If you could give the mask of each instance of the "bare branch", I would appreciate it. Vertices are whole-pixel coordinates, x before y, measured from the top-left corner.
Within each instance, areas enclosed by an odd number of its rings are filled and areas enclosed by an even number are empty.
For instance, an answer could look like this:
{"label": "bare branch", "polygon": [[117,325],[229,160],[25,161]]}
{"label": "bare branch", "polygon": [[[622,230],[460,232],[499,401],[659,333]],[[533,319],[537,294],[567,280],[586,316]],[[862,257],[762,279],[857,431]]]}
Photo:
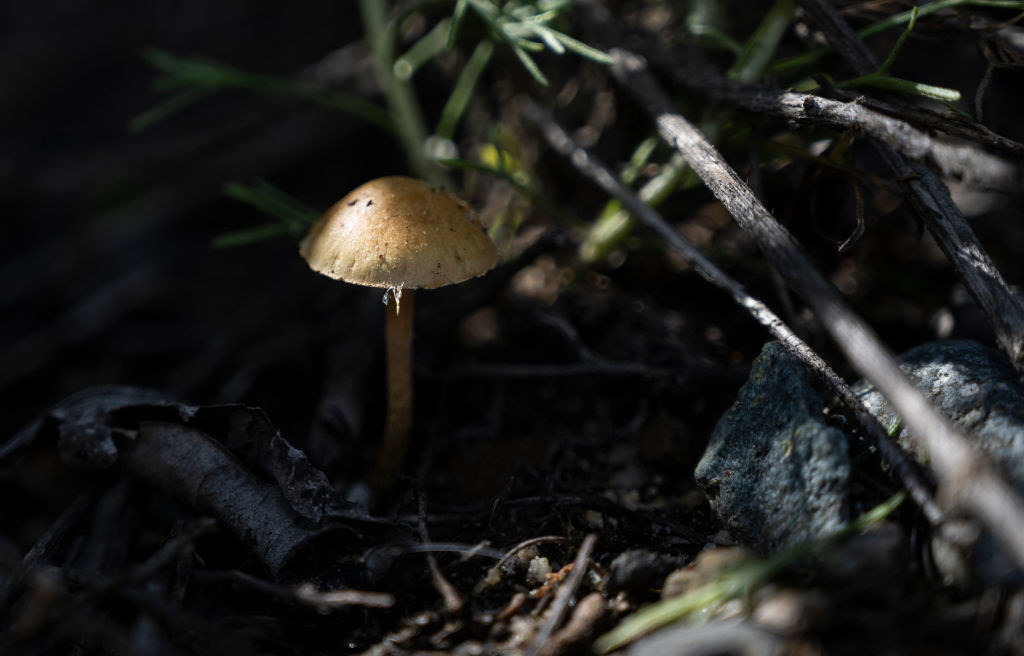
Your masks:
{"label": "bare branch", "polygon": [[985,151],[972,142],[956,141],[935,137],[905,121],[868,107],[859,100],[845,102],[811,94],[775,91],[749,85],[734,83],[717,85],[711,95],[714,99],[729,102],[748,111],[778,116],[801,124],[821,125],[838,130],[850,130],[869,137],[889,146],[910,159],[927,163],[946,177],[958,179],[971,187],[1018,193],[1024,185],[1024,168],[1021,163]]}
{"label": "bare branch", "polygon": [[209,582],[222,582],[226,581],[241,584],[251,589],[287,601],[291,601],[312,608],[321,613],[326,613],[333,610],[359,606],[370,608],[389,608],[395,605],[395,596],[387,593],[348,589],[319,590],[312,584],[308,582],[297,585],[281,585],[262,579],[240,570],[228,570],[216,572],[197,572],[195,578],[200,581]]}
{"label": "bare branch", "polygon": [[[902,186],[906,196],[956,270],[958,275],[987,316],[994,329],[997,341],[1020,374],[1024,374],[1024,307],[1015,296],[974,234],[963,215],[953,202],[946,187],[934,173],[926,168],[909,164],[888,143],[878,143],[878,150]],[[826,0],[800,0],[800,4],[822,29],[830,44],[860,76],[877,70],[877,62],[840,14]]]}
{"label": "bare branch", "polygon": [[542,645],[538,648],[536,656],[558,656],[570,652],[573,646],[584,642],[593,631],[595,627],[607,614],[607,605],[601,594],[596,592],[592,592],[578,601],[569,620],[563,628],[555,633]]}
{"label": "bare branch", "polygon": [[[857,96],[850,92],[835,90],[837,94],[850,96],[848,101],[834,101],[845,105],[852,103],[857,107],[870,111],[868,123],[877,120],[876,115],[886,117],[926,135],[930,131],[942,133],[950,138],[931,137],[938,144],[946,144],[979,151],[977,157],[990,158],[1002,163],[998,167],[1019,166],[1015,161],[1024,155],[1024,144],[996,133],[976,121],[951,118],[918,106],[865,96]],[[803,122],[804,116],[790,114],[784,106],[790,103],[779,103],[783,93],[766,85],[745,83],[728,78],[696,58],[680,62],[678,53],[647,43],[636,43],[635,49],[650,59],[655,68],[669,77],[673,85],[698,93],[710,100],[730,103],[753,112],[777,115]],[[933,159],[925,154],[916,154],[921,147],[915,138],[911,150],[903,151],[898,142],[891,144],[906,155],[916,159]],[[850,125],[841,117],[834,118],[826,114],[825,119],[841,121],[832,127],[853,128],[856,124]],[[812,114],[805,118],[811,122],[821,122]],[[794,94],[817,99],[822,97],[809,94]]]}
{"label": "bare branch", "polygon": [[181,424],[162,422],[141,422],[134,440],[121,453],[121,459],[127,470],[137,477],[181,498],[191,506],[208,511],[252,550],[273,574],[277,575],[302,546],[327,533],[330,527],[304,523],[288,505],[279,489],[258,480],[230,455],[201,432]]}
{"label": "bare branch", "polygon": [[655,119],[660,136],[681,154],[746,233],[752,237],[790,286],[804,298],[856,370],[873,384],[890,401],[925,452],[948,501],[973,511],[999,539],[1020,565],[1024,562],[1024,502],[981,455],[972,450],[966,437],[928,403],[901,371],[894,357],[883,345],[867,324],[844,303],[838,293],[811,264],[794,238],[771,214],[702,134],[677,111],[649,73],[643,60],[623,50],[614,49],[613,75]]}
{"label": "bare branch", "polygon": [[991,150],[1015,157],[1024,156],[1024,144],[997,133],[977,121],[951,118],[924,107],[881,100],[877,98],[863,97],[862,102],[865,106],[910,123],[922,129],[942,132],[949,136],[974,142]]}
{"label": "bare branch", "polygon": [[[450,614],[458,613],[463,606],[464,600],[457,590],[445,577],[434,554],[426,551],[426,557],[431,574],[433,585],[443,600],[445,611]],[[421,490],[417,490],[418,520],[418,532],[424,545],[430,544],[430,539],[427,527],[427,505],[426,494]]]}
{"label": "bare branch", "polygon": [[553,648],[545,647],[567,612],[571,598],[576,592],[582,582],[584,574],[588,568],[591,554],[597,541],[597,534],[589,534],[584,539],[578,551],[573,564],[573,569],[569,576],[558,589],[547,619],[536,639],[533,650],[531,650],[532,656],[536,656],[540,651]]}
{"label": "bare branch", "polygon": [[553,149],[570,160],[578,170],[619,200],[645,224],[660,235],[680,257],[690,265],[707,281],[725,291],[791,353],[803,362],[854,415],[868,436],[878,447],[884,459],[891,465],[929,521],[937,526],[945,521],[945,516],[934,501],[928,485],[916,467],[864,406],[847,383],[777,315],[762,301],[750,295],[742,285],[723,271],[674,230],[661,215],[618,181],[610,170],[572,140],[569,134],[554,121],[550,114],[531,102],[520,110],[525,119],[536,126]]}
{"label": "bare branch", "polygon": [[878,69],[878,64],[873,54],[857,36],[848,23],[833,7],[824,0],[799,0],[800,6],[814,21],[820,29],[824,32],[829,43],[857,75],[865,75]]}

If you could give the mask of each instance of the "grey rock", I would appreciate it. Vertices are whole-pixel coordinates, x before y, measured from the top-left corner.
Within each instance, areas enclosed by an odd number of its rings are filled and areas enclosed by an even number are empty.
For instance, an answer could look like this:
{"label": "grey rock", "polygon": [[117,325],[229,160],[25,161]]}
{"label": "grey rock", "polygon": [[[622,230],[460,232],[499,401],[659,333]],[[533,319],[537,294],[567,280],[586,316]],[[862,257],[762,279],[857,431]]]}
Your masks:
{"label": "grey rock", "polygon": [[[900,356],[900,367],[930,401],[968,435],[975,447],[984,452],[1004,471],[1018,491],[1024,494],[1024,391],[1010,362],[999,352],[976,342],[965,340],[948,340],[921,344]],[[992,535],[983,534],[966,561],[960,558],[958,549],[936,538],[932,545],[933,564],[949,583],[967,584],[971,579],[980,583],[1002,582],[1015,585],[1021,581],[1021,571],[1002,555]],[[853,389],[868,409],[886,427],[899,419],[894,410],[871,385],[861,380]],[[902,428],[897,435],[900,445],[924,463],[926,459],[906,430]]]}
{"label": "grey rock", "polygon": [[808,383],[804,367],[777,342],[769,342],[754,363],[748,381],[741,389],[737,401],[720,419],[714,430],[708,447],[695,472],[697,481],[705,490],[713,510],[736,540],[763,553],[771,553],[783,546],[829,534],[842,527],[848,517],[847,497],[850,468],[845,437],[839,430],[827,425],[823,415],[824,402]]}
{"label": "grey rock", "polygon": [[683,565],[685,559],[679,556],[663,553],[658,553],[640,549],[630,549],[619,554],[610,564],[607,588],[613,595],[623,591],[639,595],[659,586],[669,572]]}
{"label": "grey rock", "polygon": [[[900,356],[901,368],[930,401],[958,426],[975,439],[976,446],[991,456],[1009,475],[1018,489],[1024,494],[1024,391],[1010,362],[999,352],[976,342],[965,340],[948,340],[921,344]],[[878,418],[883,426],[891,426],[897,419],[896,413],[872,385],[862,381],[854,385],[854,390],[870,412]],[[896,437],[902,447],[922,457],[906,430],[902,428]]]}

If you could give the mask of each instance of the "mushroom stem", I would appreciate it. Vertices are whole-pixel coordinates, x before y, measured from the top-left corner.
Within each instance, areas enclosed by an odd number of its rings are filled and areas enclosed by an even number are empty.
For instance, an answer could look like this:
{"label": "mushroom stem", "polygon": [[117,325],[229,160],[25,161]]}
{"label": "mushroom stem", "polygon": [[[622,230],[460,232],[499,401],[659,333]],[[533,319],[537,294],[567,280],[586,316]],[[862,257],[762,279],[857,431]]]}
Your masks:
{"label": "mushroom stem", "polygon": [[400,292],[401,303],[392,293],[395,302],[393,306],[389,299],[386,311],[386,348],[388,401],[386,425],[382,444],[371,480],[375,487],[382,489],[388,487],[389,477],[400,469],[407,447],[412,420],[413,399],[412,360],[413,325],[415,305],[415,294],[413,288]]}

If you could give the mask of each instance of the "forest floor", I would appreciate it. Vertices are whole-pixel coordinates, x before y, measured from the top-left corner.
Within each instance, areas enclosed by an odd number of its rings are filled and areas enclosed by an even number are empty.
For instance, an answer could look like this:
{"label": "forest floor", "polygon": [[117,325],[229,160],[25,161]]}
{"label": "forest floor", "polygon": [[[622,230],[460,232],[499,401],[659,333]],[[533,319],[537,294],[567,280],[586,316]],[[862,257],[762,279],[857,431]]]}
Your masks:
{"label": "forest floor", "polygon": [[[498,243],[501,261],[487,276],[417,295],[413,442],[386,492],[367,486],[386,412],[382,293],[315,275],[297,254],[302,222],[374,176],[419,173],[396,135],[337,108],[349,101],[309,90],[327,88],[384,106],[355,3],[305,2],[303,11],[245,3],[115,3],[98,13],[68,1],[56,7],[12,9],[1,42],[18,66],[4,67],[0,115],[12,134],[0,161],[0,199],[7,221],[0,276],[0,654],[331,654],[335,653],[580,654],[619,646],[608,632],[661,599],[665,589],[707,595],[646,640],[623,639],[636,654],[1024,653],[1024,598],[1018,576],[992,582],[943,574],[929,546],[935,530],[910,498],[863,530],[777,559],[738,546],[694,480],[694,467],[771,334],[727,294],[707,283],[658,233],[638,225],[586,252],[610,198],[546,142],[522,108],[540,102],[582,143],[620,172],[649,139],[634,188],[677,166],[646,113],[602,63],[574,54],[536,53],[545,88],[499,38],[451,139],[431,142],[455,161],[433,173],[474,206]],[[614,31],[588,2],[562,14],[558,28],[600,48],[640,48],[682,112],[705,132],[848,304],[895,354],[934,339],[971,339],[996,347],[999,339],[868,134],[751,110],[701,82],[679,83],[670,57],[713,80],[724,79],[736,53],[685,32],[699,3],[610,2]],[[1015,181],[943,179],[1004,280],[1024,281],[1021,176],[1022,41],[1017,9],[964,6],[921,16],[892,66],[892,76],[961,90],[957,109],[878,88],[838,89],[855,72],[834,53],[794,70],[762,71],[757,89],[786,89],[817,80],[820,97],[897,106],[895,117],[933,136],[961,126],[954,141],[1017,166]],[[682,172],[658,208],[670,227],[773,310],[846,381],[862,378],[808,304],[694,174]],[[850,522],[889,502],[905,488],[826,387],[816,382],[834,424],[846,430],[853,465],[848,494]],[[454,49],[426,61],[409,86],[430,124],[440,123],[474,47],[495,34],[470,10]],[[151,46],[193,63],[224,62],[233,68],[211,87],[209,69],[166,86],[193,94],[141,131],[131,121],[168,98]],[[776,63],[824,43],[812,18],[784,1],[784,29],[770,54]],[[401,53],[452,14],[452,3],[400,4],[408,12],[397,37]],[[903,2],[839,3],[842,15],[860,30],[908,8]],[[728,1],[715,22],[744,43],[765,16]],[[905,23],[865,41],[882,61],[896,44]],[[308,83],[281,92],[272,79]]]}

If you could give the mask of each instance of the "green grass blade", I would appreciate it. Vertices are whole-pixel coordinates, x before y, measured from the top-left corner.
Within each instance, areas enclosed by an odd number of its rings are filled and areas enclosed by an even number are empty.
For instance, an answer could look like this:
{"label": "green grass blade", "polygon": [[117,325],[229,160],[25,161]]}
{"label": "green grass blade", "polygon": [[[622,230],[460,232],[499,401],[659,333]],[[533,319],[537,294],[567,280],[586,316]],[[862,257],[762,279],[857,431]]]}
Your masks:
{"label": "green grass blade", "polygon": [[486,67],[493,53],[494,45],[490,40],[484,40],[479,43],[466,63],[442,111],[436,131],[438,135],[449,139],[453,137],[457,125],[472,95],[478,81]]}
{"label": "green grass blade", "polygon": [[210,94],[211,90],[201,89],[190,89],[181,92],[167,100],[137,115],[130,120],[127,127],[130,132],[141,132],[197,103]]}
{"label": "green grass blade", "polygon": [[289,234],[285,226],[279,223],[273,223],[251,228],[219,234],[211,240],[210,247],[218,249],[224,249],[244,246]]}
{"label": "green grass blade", "polygon": [[900,78],[873,73],[837,83],[836,88],[852,88],[871,87],[901,92],[942,102],[956,102],[962,99],[962,95],[958,90],[907,80]]}
{"label": "green grass blade", "polygon": [[553,52],[558,55],[564,54],[565,48],[556,37],[556,31],[543,25],[530,22],[524,24],[527,28],[530,31],[543,41],[546,47]]}
{"label": "green grass blade", "polygon": [[[864,38],[909,22],[916,8],[920,17],[959,6],[973,6],[1024,11],[1024,0],[938,0],[891,16],[858,31],[858,36]],[[830,48],[825,47],[778,61],[768,67],[767,72],[772,73],[797,68],[811,63],[832,52]]]}
{"label": "green grass blade", "polygon": [[457,33],[466,13],[468,6],[468,0],[457,0],[450,23],[446,47],[449,50],[453,48]]}
{"label": "green grass blade", "polygon": [[266,181],[261,180],[252,185],[233,183],[225,184],[224,193],[227,197],[250,206],[278,220],[288,233],[296,235],[304,232],[323,212],[306,204]]}
{"label": "green grass blade", "polygon": [[425,64],[430,61],[446,48],[447,41],[450,30],[450,19],[441,19],[428,33],[418,40],[402,55],[396,59],[392,67],[393,75],[400,80],[407,81]]}
{"label": "green grass blade", "polygon": [[[393,126],[389,116],[383,109],[355,95],[333,90],[324,89],[307,83],[271,76],[248,73],[217,62],[207,60],[179,57],[157,49],[148,49],[144,55],[147,60],[167,76],[158,80],[158,87],[184,89],[186,93],[198,93],[205,94],[228,89],[291,97],[335,109],[369,123],[389,132],[393,132]],[[141,114],[131,123],[145,127],[170,115],[195,101],[196,96],[182,99],[175,99]]]}
{"label": "green grass blade", "polygon": [[614,629],[598,638],[594,645],[594,651],[600,655],[619,648],[651,632],[680,620],[698,610],[716,608],[728,600],[744,594],[749,594],[768,581],[783,569],[797,560],[825,553],[839,541],[871,526],[887,517],[902,503],[906,496],[904,492],[900,492],[830,536],[815,541],[799,543],[782,550],[765,560],[744,564],[724,573],[715,581],[680,596],[657,602],[626,618]]}
{"label": "green grass blade", "polygon": [[513,52],[533,78],[540,84],[545,87],[549,86],[549,82],[529,55],[519,44],[515,44],[512,48]]}
{"label": "green grass blade", "polygon": [[884,62],[882,63],[877,72],[881,74],[886,74],[895,61],[905,42],[914,28],[919,14],[918,7],[915,6],[912,10],[911,18],[907,26],[900,36]]}
{"label": "green grass blade", "polygon": [[779,43],[789,26],[795,11],[795,0],[778,0],[759,25],[728,72],[729,77],[744,82],[753,82],[760,78],[777,49]]}
{"label": "green grass blade", "polygon": [[586,44],[576,39],[561,32],[555,32],[555,37],[568,49],[583,57],[600,63],[605,65],[609,65],[613,62],[610,56],[602,51]]}

